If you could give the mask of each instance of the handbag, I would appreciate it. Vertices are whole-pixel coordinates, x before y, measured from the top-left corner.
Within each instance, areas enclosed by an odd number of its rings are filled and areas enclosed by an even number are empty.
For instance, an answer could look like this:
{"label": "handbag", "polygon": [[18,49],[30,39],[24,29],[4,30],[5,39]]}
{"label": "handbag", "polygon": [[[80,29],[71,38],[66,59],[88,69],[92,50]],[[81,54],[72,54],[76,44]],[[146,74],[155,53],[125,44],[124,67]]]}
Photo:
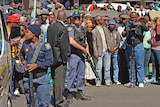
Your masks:
{"label": "handbag", "polygon": [[26,66],[22,64],[15,64],[15,71],[16,71],[20,73],[24,73],[25,71]]}

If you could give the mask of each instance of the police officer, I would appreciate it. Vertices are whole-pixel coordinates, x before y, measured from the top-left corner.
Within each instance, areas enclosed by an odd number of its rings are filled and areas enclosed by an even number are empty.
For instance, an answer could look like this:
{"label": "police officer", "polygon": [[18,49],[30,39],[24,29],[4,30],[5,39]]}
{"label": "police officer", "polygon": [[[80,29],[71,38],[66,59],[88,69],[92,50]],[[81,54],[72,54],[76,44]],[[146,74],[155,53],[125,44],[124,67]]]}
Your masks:
{"label": "police officer", "polygon": [[70,104],[72,101],[72,94],[74,90],[74,86],[75,80],[76,78],[76,84],[78,92],[77,93],[76,99],[86,100],[90,100],[90,98],[84,95],[83,96],[84,84],[85,69],[84,56],[82,55],[86,55],[89,51],[88,50],[88,45],[86,39],[86,30],[80,24],[80,15],[75,13],[74,13],[72,17],[73,17],[73,23],[72,27],[68,27],[69,36],[70,40],[71,49],[71,53],[69,65],[68,84],[67,82],[68,95],[67,99]]}
{"label": "police officer", "polygon": [[39,39],[39,35],[41,34],[41,29],[39,25],[33,24],[34,25],[30,25],[26,31],[26,40],[23,45],[21,49],[20,56],[22,61],[26,64],[27,70],[25,73],[24,80],[24,84],[27,106],[28,107],[30,107],[29,92],[29,79],[28,72],[32,72],[33,74],[33,82],[35,90],[34,93],[35,106],[42,107],[48,107],[50,103],[51,99],[49,82],[49,78],[47,74],[47,68],[52,65],[53,59],[52,51],[51,47],[49,43],[43,43],[42,48],[41,46],[39,53],[38,51],[38,56],[35,62],[36,63],[31,64],[30,62],[33,56],[34,52],[37,47],[41,42]]}

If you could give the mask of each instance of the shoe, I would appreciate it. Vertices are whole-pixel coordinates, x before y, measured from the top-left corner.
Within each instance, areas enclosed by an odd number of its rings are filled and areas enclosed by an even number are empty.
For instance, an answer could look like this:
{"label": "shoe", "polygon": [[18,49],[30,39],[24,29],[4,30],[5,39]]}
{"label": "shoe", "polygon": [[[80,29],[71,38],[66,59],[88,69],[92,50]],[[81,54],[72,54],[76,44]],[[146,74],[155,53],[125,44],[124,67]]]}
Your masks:
{"label": "shoe", "polygon": [[150,79],[147,77],[145,77],[145,81],[148,81]]}
{"label": "shoe", "polygon": [[73,103],[73,99],[72,94],[71,92],[68,92],[67,101],[68,105],[69,104]]}
{"label": "shoe", "polygon": [[56,105],[56,107],[69,107],[69,103],[67,102],[63,102],[61,103]]}
{"label": "shoe", "polygon": [[121,85],[121,82],[117,81],[115,81],[116,86],[117,85]]}
{"label": "shoe", "polygon": [[87,82],[86,81],[85,86],[89,87],[93,86],[89,83]]}
{"label": "shoe", "polygon": [[123,85],[128,88],[134,88],[135,86],[136,85],[130,82]]}
{"label": "shoe", "polygon": [[107,82],[106,85],[108,87],[112,86],[111,85],[111,82]]}
{"label": "shoe", "polygon": [[15,96],[20,96],[20,92],[17,90],[15,90],[14,93]]}
{"label": "shoe", "polygon": [[79,100],[79,99],[82,100],[91,100],[91,98],[87,96],[84,95],[82,91],[78,91],[77,96],[76,94],[76,99]]}
{"label": "shoe", "polygon": [[153,77],[147,81],[149,83],[156,82],[156,78],[154,77]]}
{"label": "shoe", "polygon": [[149,80],[148,77],[145,77],[144,82],[143,80],[144,84],[147,84]]}
{"label": "shoe", "polygon": [[138,87],[143,88],[144,86],[144,84],[143,83],[139,83]]}
{"label": "shoe", "polygon": [[96,83],[96,87],[100,87],[102,85],[100,83]]}

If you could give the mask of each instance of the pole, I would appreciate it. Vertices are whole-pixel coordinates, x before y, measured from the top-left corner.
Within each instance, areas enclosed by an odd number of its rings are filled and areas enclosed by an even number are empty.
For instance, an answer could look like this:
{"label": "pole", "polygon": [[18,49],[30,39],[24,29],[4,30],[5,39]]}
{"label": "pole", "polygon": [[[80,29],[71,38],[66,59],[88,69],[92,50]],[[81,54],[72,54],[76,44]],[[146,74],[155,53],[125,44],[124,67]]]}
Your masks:
{"label": "pole", "polygon": [[36,18],[36,4],[37,0],[34,0],[34,18]]}
{"label": "pole", "polygon": [[29,72],[29,92],[30,96],[29,94],[30,98],[30,107],[35,107],[34,96],[34,91],[33,80],[33,76],[32,72]]}

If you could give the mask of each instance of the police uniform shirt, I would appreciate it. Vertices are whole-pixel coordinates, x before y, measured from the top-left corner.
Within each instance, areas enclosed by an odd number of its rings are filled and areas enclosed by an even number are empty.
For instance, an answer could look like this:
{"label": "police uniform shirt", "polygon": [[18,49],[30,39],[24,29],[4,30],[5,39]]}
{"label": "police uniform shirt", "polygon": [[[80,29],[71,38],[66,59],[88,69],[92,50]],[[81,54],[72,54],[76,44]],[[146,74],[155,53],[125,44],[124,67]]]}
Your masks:
{"label": "police uniform shirt", "polygon": [[[68,26],[67,31],[68,29],[69,38],[74,38],[74,31],[73,27],[77,30],[81,32],[81,27],[83,26],[79,26],[79,28],[73,24],[70,26]],[[72,27],[71,28],[71,26],[72,26]]]}
{"label": "police uniform shirt", "polygon": [[[37,70],[38,69],[43,69],[47,70],[48,67],[52,65],[53,61],[53,55],[51,47],[49,43],[44,43],[41,48],[37,58],[36,63],[38,66]],[[20,57],[22,61],[26,60],[26,64],[30,64],[30,62],[31,60],[37,45],[33,46],[33,44],[29,41],[25,41],[21,49],[20,53]]]}
{"label": "police uniform shirt", "polygon": [[74,32],[73,27],[68,27],[67,30],[68,30],[69,38],[74,38]]}

